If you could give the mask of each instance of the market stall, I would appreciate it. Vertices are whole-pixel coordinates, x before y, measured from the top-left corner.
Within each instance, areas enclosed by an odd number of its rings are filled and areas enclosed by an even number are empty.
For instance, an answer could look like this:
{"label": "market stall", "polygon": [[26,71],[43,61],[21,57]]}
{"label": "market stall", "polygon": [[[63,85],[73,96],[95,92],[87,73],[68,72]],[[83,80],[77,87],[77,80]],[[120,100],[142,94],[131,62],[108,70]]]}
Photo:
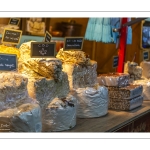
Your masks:
{"label": "market stall", "polygon": [[[127,33],[127,26],[121,26],[128,19],[123,19],[119,30],[120,34],[120,44],[116,36],[110,37],[109,32],[112,33],[110,19],[100,18],[89,19],[85,36],[76,36],[52,37],[51,32],[47,31],[46,22],[40,18],[31,18],[26,20],[27,24],[26,30],[29,35],[24,35],[18,24],[21,20],[16,18],[11,18],[8,25],[2,28],[0,51],[0,80],[1,84],[0,89],[0,132],[87,132],[150,132],[149,118],[150,112],[149,94],[150,89],[149,70],[150,66],[149,59],[149,53],[143,53],[143,58],[139,65],[135,62],[136,54],[133,59],[125,62]],[[98,68],[100,64],[95,58],[97,45],[94,41],[92,45],[91,53],[89,54],[84,50],[89,34],[97,42],[111,43],[112,45],[112,38],[117,47],[114,52],[119,55],[111,55],[110,68],[111,71],[104,73],[99,73]],[[99,37],[100,33],[103,31],[103,36]],[[72,24],[69,21],[69,28]],[[104,56],[103,61],[107,62]],[[102,30],[97,30],[100,26]]]}

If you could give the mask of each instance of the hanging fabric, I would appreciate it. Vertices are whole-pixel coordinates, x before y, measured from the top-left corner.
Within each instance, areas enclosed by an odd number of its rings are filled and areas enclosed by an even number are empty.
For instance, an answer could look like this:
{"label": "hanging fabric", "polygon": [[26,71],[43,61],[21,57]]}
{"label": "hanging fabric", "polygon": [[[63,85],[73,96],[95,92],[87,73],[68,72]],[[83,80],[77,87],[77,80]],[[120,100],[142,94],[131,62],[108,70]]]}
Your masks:
{"label": "hanging fabric", "polygon": [[93,40],[94,33],[95,31],[96,22],[96,18],[89,18],[89,20],[87,26],[85,35],[85,39],[89,40]]}
{"label": "hanging fabric", "polygon": [[115,41],[116,39],[112,33],[112,31],[111,18],[89,18],[85,34],[85,39],[98,42],[111,43]]}
{"label": "hanging fabric", "polygon": [[112,42],[111,35],[111,31],[110,18],[104,18],[103,25],[102,39],[102,42],[107,43],[108,43]]}
{"label": "hanging fabric", "polygon": [[96,40],[94,41],[98,42],[102,40],[103,26],[103,20],[105,19],[101,18],[96,18],[96,22],[94,23],[96,23],[94,31],[93,40]]}
{"label": "hanging fabric", "polygon": [[[99,42],[108,43],[117,43],[117,42],[119,39],[119,32],[113,32],[113,29],[119,29],[121,26],[121,18],[89,18],[85,34],[85,39],[88,40]],[[127,44],[131,44],[132,42],[132,29],[130,26],[126,28],[128,28],[127,40]],[[130,20],[129,18],[128,22]]]}

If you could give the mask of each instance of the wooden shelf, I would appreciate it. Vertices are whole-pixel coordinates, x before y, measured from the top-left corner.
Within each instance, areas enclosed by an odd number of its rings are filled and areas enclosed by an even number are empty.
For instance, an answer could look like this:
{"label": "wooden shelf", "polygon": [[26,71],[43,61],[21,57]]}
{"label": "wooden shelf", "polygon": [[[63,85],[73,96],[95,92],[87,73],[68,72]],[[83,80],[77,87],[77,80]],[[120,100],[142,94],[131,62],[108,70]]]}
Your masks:
{"label": "wooden shelf", "polygon": [[142,117],[150,113],[150,101],[144,101],[141,107],[139,107],[130,111],[121,111],[109,110],[107,115],[103,116],[103,117],[87,119],[77,119],[77,123],[75,127],[70,130],[63,132],[114,132],[125,126]]}

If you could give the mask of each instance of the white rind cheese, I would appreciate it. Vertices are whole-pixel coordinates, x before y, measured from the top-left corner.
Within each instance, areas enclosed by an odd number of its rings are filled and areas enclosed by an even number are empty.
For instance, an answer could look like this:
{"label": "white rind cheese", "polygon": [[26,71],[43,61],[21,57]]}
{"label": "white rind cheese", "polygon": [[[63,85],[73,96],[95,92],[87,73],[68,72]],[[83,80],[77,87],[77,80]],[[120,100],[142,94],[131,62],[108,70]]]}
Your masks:
{"label": "white rind cheese", "polygon": [[106,115],[108,112],[108,104],[109,100],[108,95],[108,89],[106,87],[102,86],[98,86],[97,89],[91,87],[83,88],[78,88],[76,91],[74,96],[76,97],[78,102],[77,111],[77,117],[80,118],[87,118],[100,117]]}
{"label": "white rind cheese", "polygon": [[0,74],[0,105],[0,111],[4,109],[15,107],[19,105],[24,103],[25,100],[28,96],[27,87],[28,79],[22,75],[18,73],[14,72],[10,72],[10,73],[5,72]]}
{"label": "white rind cheese", "polygon": [[43,112],[43,130],[44,132],[53,131],[61,131],[68,130],[72,128],[76,125],[76,114],[77,104],[76,98],[69,94],[68,93],[67,97],[62,99],[58,98],[53,99],[48,106]]}
{"label": "white rind cheese", "polygon": [[1,112],[0,113],[0,124],[1,124],[0,128],[0,132],[41,132],[42,130],[41,110],[39,105],[38,104],[30,103],[25,103],[27,104],[23,104],[18,107],[8,109]]}
{"label": "white rind cheese", "polygon": [[146,78],[150,78],[150,61],[144,61],[140,63],[140,67],[141,66],[143,70],[142,73],[142,77]]}
{"label": "white rind cheese", "polygon": [[95,61],[91,61],[91,65],[86,65],[88,66],[76,64],[63,63],[63,71],[67,73],[69,82],[69,85],[71,90],[79,88],[84,88],[88,86],[94,86],[97,82],[97,70],[96,72],[97,66],[97,62]]}
{"label": "white rind cheese", "polygon": [[53,79],[44,78],[44,77],[36,79],[34,78],[29,78],[29,81],[27,86],[28,90],[29,96],[39,101],[40,106],[43,107],[47,106],[50,102],[50,101],[56,97],[66,97],[66,96],[69,92],[70,91],[69,86],[68,78],[66,73],[62,72],[62,80],[57,82]]}
{"label": "white rind cheese", "polygon": [[127,61],[125,64],[124,71],[124,73],[129,73],[130,74],[130,78],[133,80],[137,80],[141,78],[142,76],[142,71],[143,71],[142,67],[138,66],[138,64],[134,62]]}
{"label": "white rind cheese", "polygon": [[140,79],[142,80],[137,80],[132,83],[135,85],[142,85],[143,87],[143,93],[142,91],[143,100],[150,100],[150,80],[146,79]]}

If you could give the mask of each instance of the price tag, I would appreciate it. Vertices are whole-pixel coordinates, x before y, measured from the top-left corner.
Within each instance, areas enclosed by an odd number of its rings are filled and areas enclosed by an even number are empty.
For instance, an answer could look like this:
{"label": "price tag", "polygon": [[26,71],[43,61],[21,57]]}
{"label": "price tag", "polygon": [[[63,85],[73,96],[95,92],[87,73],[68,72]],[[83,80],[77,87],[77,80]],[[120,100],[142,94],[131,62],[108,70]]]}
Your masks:
{"label": "price tag", "polygon": [[50,42],[52,37],[50,33],[47,31],[46,30],[45,37],[44,41],[46,42]]}
{"label": "price tag", "polygon": [[7,29],[5,27],[4,32],[2,38],[2,43],[5,43],[17,45],[20,43],[20,39],[22,35],[22,31],[21,30]]}
{"label": "price tag", "polygon": [[56,42],[49,42],[51,43],[45,42],[31,42],[31,57],[34,58],[41,58],[45,57],[49,58],[51,57],[55,57],[56,53]]}
{"label": "price tag", "polygon": [[149,60],[149,51],[144,51],[143,54],[143,60]]}
{"label": "price tag", "polygon": [[82,50],[84,38],[82,37],[66,37],[64,43],[64,48],[62,49],[67,50]]}
{"label": "price tag", "polygon": [[18,26],[20,22],[20,19],[18,18],[10,18],[9,23],[7,24],[11,25],[15,25]]}
{"label": "price tag", "polygon": [[16,71],[18,67],[17,66],[17,56],[13,54],[0,54],[0,70],[3,71]]}
{"label": "price tag", "polygon": [[119,57],[118,56],[114,56],[113,59],[113,68],[114,68],[118,67],[118,63]]}

